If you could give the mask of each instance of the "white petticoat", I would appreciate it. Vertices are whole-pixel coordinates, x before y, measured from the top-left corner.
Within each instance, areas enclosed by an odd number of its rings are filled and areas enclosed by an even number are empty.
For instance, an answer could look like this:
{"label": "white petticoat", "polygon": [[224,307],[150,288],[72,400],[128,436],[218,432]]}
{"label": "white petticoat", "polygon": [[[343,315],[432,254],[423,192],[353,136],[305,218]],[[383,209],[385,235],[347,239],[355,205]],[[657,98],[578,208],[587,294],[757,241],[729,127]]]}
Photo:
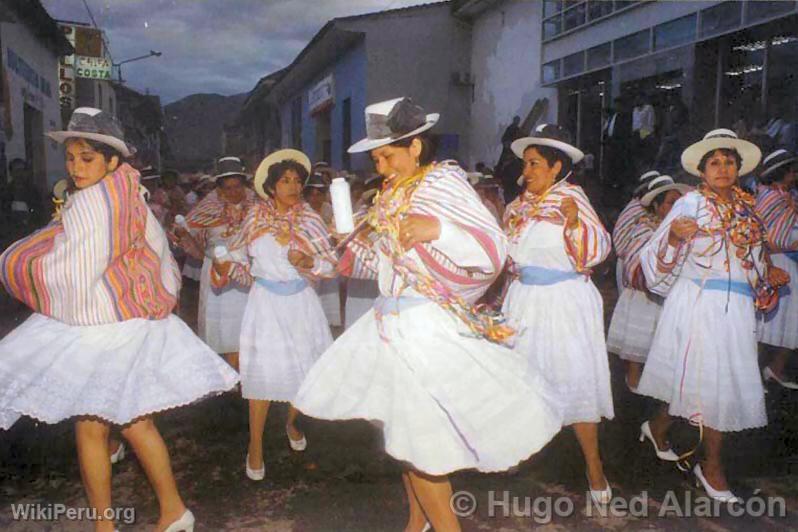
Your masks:
{"label": "white petticoat", "polygon": [[614,415],[608,358],[604,334],[602,297],[591,281],[581,278],[548,285],[525,285],[517,281],[511,283],[502,311],[511,321],[512,325],[524,328],[515,345],[515,350],[539,368],[542,373],[555,387],[563,402],[563,424],[568,425],[579,422],[599,422],[602,417],[612,419]]}
{"label": "white petticoat", "polygon": [[669,403],[669,412],[673,415],[689,419],[702,418],[705,425],[719,431],[737,431],[767,425],[763,388],[757,360],[756,321],[752,296],[720,290],[703,290],[689,279],[679,278],[671,289],[665,301],[656,332],[637,392]]}
{"label": "white petticoat", "polygon": [[237,374],[199,339],[181,319],[174,315],[162,320],[135,319],[98,326],[71,326],[40,314],[34,314],[0,341],[0,428],[7,429],[23,414],[47,423],[55,423],[74,416],[94,416],[118,425],[124,425],[142,416],[191,403],[210,394],[218,393],[231,389],[238,380]]}
{"label": "white petticoat", "polygon": [[770,256],[774,265],[786,271],[790,276],[790,283],[786,289],[780,290],[779,301],[777,309],[768,314],[761,316],[758,331],[758,337],[760,342],[773,346],[794,349],[798,349],[798,262],[792,260],[783,254],[775,253]]}
{"label": "white petticoat", "polygon": [[239,340],[241,329],[241,325],[248,298],[248,292],[234,286],[227,287],[220,292],[215,292],[210,283],[210,270],[212,266],[212,261],[206,258],[203,264],[200,285],[200,290],[198,314],[198,334],[208,345],[212,349],[218,353],[234,353],[239,351]]}
{"label": "white petticoat", "polygon": [[295,406],[311,417],[334,420],[359,418],[377,422],[382,426],[387,453],[428,474],[440,475],[463,469],[475,468],[481,471],[498,471],[510,468],[539,450],[561,429],[561,419],[551,386],[534,371],[525,374],[526,361],[508,349],[471,336],[465,326],[435,304],[427,302],[383,317],[383,329],[389,343],[380,338],[374,311],[367,313],[340,337],[322,356],[307,376],[295,400]]}
{"label": "white petticoat", "polygon": [[320,299],[324,313],[330,326],[342,326],[341,310],[340,281],[338,277],[330,279],[323,279],[316,284],[316,291]]}
{"label": "white petticoat", "polygon": [[274,294],[256,282],[251,289],[242,324],[240,346],[240,366],[243,397],[247,399],[282,401],[293,401],[301,383],[317,359],[332,343],[332,336],[318,296],[310,286],[296,294],[286,296]]}
{"label": "white petticoat", "polygon": [[622,292],[614,309],[607,337],[607,350],[618,355],[621,359],[635,362],[644,363],[648,355],[655,332],[662,306],[651,297],[656,297],[639,290],[629,287]]}

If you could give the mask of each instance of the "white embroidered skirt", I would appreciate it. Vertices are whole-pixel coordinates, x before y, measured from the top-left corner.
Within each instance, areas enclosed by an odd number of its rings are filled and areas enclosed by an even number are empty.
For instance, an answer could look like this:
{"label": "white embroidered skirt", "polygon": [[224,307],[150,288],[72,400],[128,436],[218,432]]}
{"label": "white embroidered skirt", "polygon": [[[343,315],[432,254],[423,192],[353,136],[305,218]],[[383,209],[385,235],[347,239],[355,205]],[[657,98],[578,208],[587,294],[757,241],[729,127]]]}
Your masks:
{"label": "white embroidered skirt", "polygon": [[645,292],[628,287],[621,294],[614,309],[607,337],[607,348],[610,353],[615,353],[622,359],[635,362],[644,363],[646,359],[652,343],[662,306]]}
{"label": "white embroidered skirt", "polygon": [[216,353],[233,353],[239,351],[239,340],[241,329],[241,325],[248,298],[248,292],[236,287],[229,287],[220,292],[215,292],[210,283],[210,276],[211,260],[206,258],[203,264],[200,285],[198,316],[198,334]]}
{"label": "white embroidered skirt", "polygon": [[798,262],[792,260],[783,254],[772,254],[771,258],[774,265],[783,269],[790,275],[790,283],[787,289],[780,290],[778,307],[771,313],[761,316],[758,332],[760,342],[773,346],[794,349],[798,349]]}
{"label": "white embroidered skirt", "polygon": [[0,428],[7,430],[22,414],[52,424],[74,416],[95,416],[113,424],[124,425],[142,416],[191,403],[206,396],[231,389],[238,380],[237,374],[199,339],[181,319],[174,315],[162,320],[137,319],[97,326],[72,326],[40,314],[34,314],[0,341]]}
{"label": "white embroidered skirt", "polygon": [[250,399],[292,401],[306,375],[317,359],[332,343],[332,336],[318,296],[310,286],[293,295],[276,295],[256,282],[251,289],[242,324],[240,346],[240,366],[243,398]]}
{"label": "white embroidered skirt", "polygon": [[763,388],[757,360],[756,321],[752,296],[718,290],[701,290],[699,286],[687,279],[678,279],[668,294],[637,392],[669,403],[669,411],[672,415],[695,420],[701,417],[705,425],[719,431],[735,431],[764,426],[767,422]]}
{"label": "white embroidered skirt", "polygon": [[528,286],[515,280],[510,287],[502,310],[512,324],[522,330],[514,349],[538,368],[555,387],[563,402],[564,426],[579,422],[599,422],[602,417],[610,419],[614,417],[608,357],[605,341],[603,321],[603,302],[600,294],[592,282],[580,278],[543,286]]}
{"label": "white embroidered skirt", "polygon": [[368,419],[382,427],[387,453],[425,473],[439,475],[472,468],[487,472],[506,470],[538,451],[561,429],[558,402],[549,385],[534,371],[526,373],[526,361],[511,350],[472,336],[464,325],[433,303],[427,302],[383,317],[384,339],[380,337],[374,311],[367,313],[340,337],[322,356],[305,379],[295,400],[295,406],[307,415],[327,420]]}

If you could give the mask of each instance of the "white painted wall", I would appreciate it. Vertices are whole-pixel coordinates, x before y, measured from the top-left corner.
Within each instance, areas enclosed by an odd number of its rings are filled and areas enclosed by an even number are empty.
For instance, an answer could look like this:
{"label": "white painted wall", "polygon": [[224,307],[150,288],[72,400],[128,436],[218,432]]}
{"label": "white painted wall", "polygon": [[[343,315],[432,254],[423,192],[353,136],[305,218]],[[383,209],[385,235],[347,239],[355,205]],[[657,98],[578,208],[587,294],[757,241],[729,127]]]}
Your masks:
{"label": "white painted wall", "polygon": [[470,156],[467,164],[472,168],[479,160],[490,166],[495,165],[501,153],[501,136],[516,114],[524,119],[538,98],[546,97],[550,102],[541,122],[552,122],[556,120],[557,102],[557,89],[541,87],[540,76],[542,2],[523,0],[506,0],[479,15],[475,20],[472,31],[471,68],[476,81],[471,107],[470,130]]}
{"label": "white painted wall", "polygon": [[[55,52],[45,46],[28,27],[21,23],[0,23],[0,39],[4,63],[7,73],[11,118],[13,133],[11,137],[6,139],[6,157],[8,161],[15,158],[25,158],[24,104],[27,103],[43,113],[43,131],[47,131],[63,129],[58,98],[58,80],[57,76],[58,58]],[[46,187],[42,192],[47,192],[56,181],[66,175],[63,152],[59,144],[46,138],[44,146],[45,161],[41,166],[45,175],[35,176],[37,186]],[[7,62],[9,47],[41,76],[45,77],[50,84],[50,96],[46,95],[8,67]]]}

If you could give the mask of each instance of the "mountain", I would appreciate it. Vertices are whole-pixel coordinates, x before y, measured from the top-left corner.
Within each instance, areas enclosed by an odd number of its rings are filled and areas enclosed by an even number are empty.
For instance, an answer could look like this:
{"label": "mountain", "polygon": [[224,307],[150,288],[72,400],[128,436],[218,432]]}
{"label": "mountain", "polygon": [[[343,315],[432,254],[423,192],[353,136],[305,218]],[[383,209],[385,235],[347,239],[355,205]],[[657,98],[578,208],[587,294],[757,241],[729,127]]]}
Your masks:
{"label": "mountain", "polygon": [[164,126],[170,149],[170,160],[165,164],[181,169],[200,169],[211,164],[222,155],[223,131],[225,125],[235,120],[247,96],[247,92],[230,96],[215,94],[193,94],[164,107]]}

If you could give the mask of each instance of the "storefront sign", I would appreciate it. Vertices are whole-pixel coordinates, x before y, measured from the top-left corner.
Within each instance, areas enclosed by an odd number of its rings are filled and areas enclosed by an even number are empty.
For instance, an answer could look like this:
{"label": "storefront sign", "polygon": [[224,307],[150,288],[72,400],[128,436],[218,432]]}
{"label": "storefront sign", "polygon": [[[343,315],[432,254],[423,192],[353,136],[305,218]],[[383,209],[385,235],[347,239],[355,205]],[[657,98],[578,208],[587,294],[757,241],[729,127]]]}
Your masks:
{"label": "storefront sign", "polygon": [[105,58],[78,56],[76,54],[74,69],[76,77],[101,80],[111,80],[111,71],[112,65],[110,60]]}
{"label": "storefront sign", "polygon": [[[67,56],[61,56],[59,60],[58,74],[59,90],[59,100],[62,109],[71,111],[75,106],[75,95],[74,54]],[[60,25],[61,29],[66,39],[74,48],[75,42],[75,31],[73,26],[65,25]]]}
{"label": "storefront sign", "polygon": [[311,114],[321,112],[334,104],[334,80],[333,75],[329,75],[322,80],[309,91],[308,98],[309,102],[308,106]]}

